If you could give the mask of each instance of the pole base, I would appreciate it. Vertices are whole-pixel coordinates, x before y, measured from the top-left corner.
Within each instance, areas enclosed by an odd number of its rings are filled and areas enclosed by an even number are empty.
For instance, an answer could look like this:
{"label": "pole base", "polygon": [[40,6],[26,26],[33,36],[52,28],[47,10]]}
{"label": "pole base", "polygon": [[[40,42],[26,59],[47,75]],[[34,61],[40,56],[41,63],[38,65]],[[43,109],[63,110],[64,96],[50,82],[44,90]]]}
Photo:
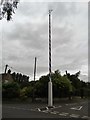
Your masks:
{"label": "pole base", "polygon": [[48,84],[48,106],[51,107],[53,106],[53,102],[51,101],[53,101],[52,94],[52,84],[51,80]]}

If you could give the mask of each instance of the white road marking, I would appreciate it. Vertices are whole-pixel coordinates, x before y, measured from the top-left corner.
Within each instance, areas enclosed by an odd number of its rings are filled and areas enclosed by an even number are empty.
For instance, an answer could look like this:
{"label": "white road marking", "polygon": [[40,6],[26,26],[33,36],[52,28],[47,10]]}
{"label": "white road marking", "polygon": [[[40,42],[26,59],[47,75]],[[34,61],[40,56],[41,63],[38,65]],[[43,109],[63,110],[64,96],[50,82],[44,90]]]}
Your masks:
{"label": "white road marking", "polygon": [[61,112],[63,113],[58,114],[62,116],[67,116],[69,113]]}
{"label": "white road marking", "polygon": [[84,116],[81,118],[88,118],[88,116]]}
{"label": "white road marking", "polygon": [[41,111],[41,112],[48,113],[50,112],[46,110],[45,111]]}
{"label": "white road marking", "polygon": [[56,114],[60,113],[57,111],[52,111],[55,112]]}
{"label": "white road marking", "polygon": [[37,108],[39,112],[40,110],[41,112],[40,108]]}
{"label": "white road marking", "polygon": [[83,106],[82,106],[77,110],[81,110]]}
{"label": "white road marking", "polygon": [[75,107],[69,109],[77,110],[81,110],[83,106],[79,106]]}
{"label": "white road marking", "polygon": [[54,107],[56,106],[52,107],[54,108],[50,108],[53,109],[63,107],[61,106]]}
{"label": "white road marking", "polygon": [[48,109],[50,108],[46,107],[47,110],[50,110]]}
{"label": "white road marking", "polygon": [[58,114],[60,112],[56,111],[52,111],[49,113],[54,114]]}
{"label": "white road marking", "polygon": [[52,114],[57,114],[54,112],[49,112]]}
{"label": "white road marking", "polygon": [[52,107],[55,108],[55,106]]}
{"label": "white road marking", "polygon": [[70,117],[78,118],[80,115],[75,114],[71,114]]}

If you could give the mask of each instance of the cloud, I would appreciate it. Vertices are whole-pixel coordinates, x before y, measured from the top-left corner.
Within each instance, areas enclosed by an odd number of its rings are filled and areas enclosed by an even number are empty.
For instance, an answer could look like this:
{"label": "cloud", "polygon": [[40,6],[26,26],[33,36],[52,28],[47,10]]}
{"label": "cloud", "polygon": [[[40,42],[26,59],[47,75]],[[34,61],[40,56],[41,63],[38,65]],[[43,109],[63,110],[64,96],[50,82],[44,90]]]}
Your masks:
{"label": "cloud", "polygon": [[89,82],[88,76],[87,75],[83,75],[81,74],[79,78],[84,81],[87,82]]}

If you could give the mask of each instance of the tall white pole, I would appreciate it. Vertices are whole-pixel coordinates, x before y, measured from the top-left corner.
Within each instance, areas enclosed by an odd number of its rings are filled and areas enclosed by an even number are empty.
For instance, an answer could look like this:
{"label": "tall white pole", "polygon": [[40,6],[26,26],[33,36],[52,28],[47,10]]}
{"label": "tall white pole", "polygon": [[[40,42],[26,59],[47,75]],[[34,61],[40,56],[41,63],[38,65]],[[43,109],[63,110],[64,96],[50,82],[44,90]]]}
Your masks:
{"label": "tall white pole", "polygon": [[51,74],[51,14],[52,10],[49,10],[49,76],[48,89],[48,106],[51,107],[53,106],[53,98],[52,87]]}

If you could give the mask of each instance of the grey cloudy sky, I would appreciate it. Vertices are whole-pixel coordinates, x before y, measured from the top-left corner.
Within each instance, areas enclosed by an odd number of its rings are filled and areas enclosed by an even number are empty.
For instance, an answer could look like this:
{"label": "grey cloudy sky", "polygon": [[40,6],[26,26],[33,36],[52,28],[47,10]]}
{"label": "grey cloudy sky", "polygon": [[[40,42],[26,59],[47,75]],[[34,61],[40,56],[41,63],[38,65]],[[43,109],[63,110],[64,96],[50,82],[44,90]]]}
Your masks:
{"label": "grey cloudy sky", "polygon": [[31,80],[32,78],[33,80],[34,58],[37,57],[37,78],[48,73],[48,11],[49,9],[53,9],[52,16],[52,72],[58,69],[62,72],[60,73],[65,73],[66,70],[71,73],[74,73],[80,70],[81,72],[81,79],[87,80],[88,70],[88,4],[87,2],[81,3],[83,2],[21,2],[18,6],[18,8],[15,15],[13,15],[13,19],[11,22],[7,22],[4,18],[0,23],[0,34],[1,32],[0,44],[2,44],[2,49],[1,47],[0,52],[2,52],[2,71],[4,71],[5,64],[7,64],[11,66],[17,70],[16,72],[21,72],[30,76]]}

